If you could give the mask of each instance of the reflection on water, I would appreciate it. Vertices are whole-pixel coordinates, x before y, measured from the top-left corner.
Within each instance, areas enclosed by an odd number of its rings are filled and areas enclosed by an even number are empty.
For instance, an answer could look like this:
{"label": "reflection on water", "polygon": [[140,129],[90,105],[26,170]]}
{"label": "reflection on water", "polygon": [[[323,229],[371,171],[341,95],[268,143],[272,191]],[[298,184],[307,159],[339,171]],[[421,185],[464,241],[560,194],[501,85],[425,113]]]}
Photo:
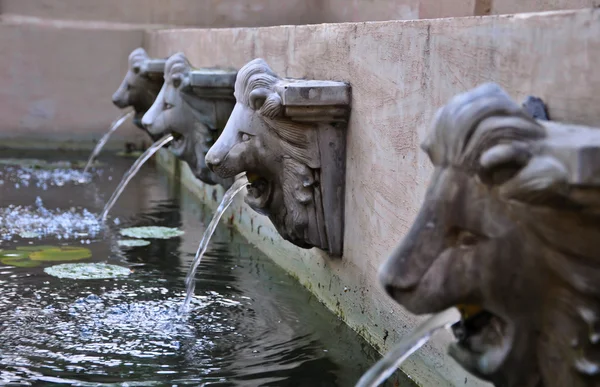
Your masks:
{"label": "reflection on water", "polygon": [[[184,385],[209,386],[352,386],[378,357],[375,351],[320,304],[313,296],[224,224],[218,227],[197,274],[197,287],[189,313],[180,316],[179,310],[185,295],[184,276],[195,254],[199,238],[213,214],[201,206],[190,193],[150,166],[144,166],[112,210],[117,221],[95,235],[65,240],[51,234],[35,240],[15,238],[0,245],[4,249],[33,244],[78,245],[87,240],[94,255],[85,262],[106,262],[130,267],[134,271],[130,276],[111,280],[72,280],[50,277],[42,271],[53,262],[44,262],[36,268],[0,267],[0,385],[34,385],[121,386]],[[131,160],[110,158],[99,176],[89,184],[57,188],[20,190],[18,195],[11,187],[0,186],[0,209],[13,205],[35,205],[35,198],[40,195],[46,207],[63,211],[79,206],[98,214]],[[149,225],[178,227],[186,231],[183,236],[166,240],[152,240],[148,247],[118,247],[118,230],[122,227]],[[410,382],[399,374],[388,385],[410,386]],[[61,154],[47,157],[78,157]]]}

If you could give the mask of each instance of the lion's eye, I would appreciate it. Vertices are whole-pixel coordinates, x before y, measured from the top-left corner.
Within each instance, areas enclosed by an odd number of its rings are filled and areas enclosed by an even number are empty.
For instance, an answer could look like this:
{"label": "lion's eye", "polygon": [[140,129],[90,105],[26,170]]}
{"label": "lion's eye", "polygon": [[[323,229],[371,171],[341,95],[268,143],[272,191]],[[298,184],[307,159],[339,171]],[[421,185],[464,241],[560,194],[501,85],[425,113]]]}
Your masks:
{"label": "lion's eye", "polygon": [[173,105],[170,104],[166,102],[164,102],[163,105],[163,110],[168,110],[174,107],[173,106]]}
{"label": "lion's eye", "polygon": [[475,245],[478,241],[478,237],[474,234],[466,230],[462,230],[457,234],[456,244],[460,246],[470,246]]}
{"label": "lion's eye", "polygon": [[251,138],[251,136],[250,135],[246,133],[242,133],[242,134],[241,138],[243,142],[246,142],[250,140]]}
{"label": "lion's eye", "polygon": [[130,91],[132,87],[131,86],[130,84],[127,84],[126,89],[128,91]]}
{"label": "lion's eye", "polygon": [[467,247],[475,245],[481,240],[481,237],[467,230],[456,227],[451,228],[446,235],[449,245],[454,246],[463,247]]}

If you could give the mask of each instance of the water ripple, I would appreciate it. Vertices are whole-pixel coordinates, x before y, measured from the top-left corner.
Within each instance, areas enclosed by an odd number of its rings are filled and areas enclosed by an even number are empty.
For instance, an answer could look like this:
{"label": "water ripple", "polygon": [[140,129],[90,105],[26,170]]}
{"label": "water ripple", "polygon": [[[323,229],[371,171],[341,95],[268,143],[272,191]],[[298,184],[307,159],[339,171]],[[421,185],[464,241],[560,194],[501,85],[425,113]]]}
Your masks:
{"label": "water ripple", "polygon": [[67,210],[63,210],[59,209],[53,210],[45,208],[41,199],[38,195],[34,206],[9,205],[8,207],[0,208],[0,237],[5,240],[10,240],[16,236],[41,238],[39,237],[55,237],[58,239],[69,239],[85,237],[94,237],[100,232],[102,224],[99,221],[96,215],[84,208],[80,209],[73,207]]}

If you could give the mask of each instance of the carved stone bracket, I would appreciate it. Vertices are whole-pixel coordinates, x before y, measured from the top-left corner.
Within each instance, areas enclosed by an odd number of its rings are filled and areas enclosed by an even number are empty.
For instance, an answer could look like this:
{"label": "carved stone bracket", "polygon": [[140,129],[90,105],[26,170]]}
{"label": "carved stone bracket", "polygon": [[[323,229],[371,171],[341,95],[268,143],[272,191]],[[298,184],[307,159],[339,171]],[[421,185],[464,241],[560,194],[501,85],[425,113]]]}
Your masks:
{"label": "carved stone bracket", "polygon": [[221,184],[227,187],[231,184],[232,179],[222,179],[209,170],[205,163],[206,152],[215,141],[224,127],[235,103],[233,92],[236,71],[229,69],[194,69],[183,53],[176,53],[167,60],[164,71],[164,84],[154,103],[142,119],[142,125],[154,136],[161,137],[172,132],[176,138],[168,148],[175,156],[188,164],[196,177],[207,184]]}
{"label": "carved stone bracket", "polygon": [[144,130],[141,121],[142,117],[153,104],[163,84],[163,76],[166,59],[151,59],[143,48],[138,48],[133,50],[129,57],[129,62],[128,71],[117,91],[113,94],[112,99],[113,103],[118,107],[122,109],[129,107],[133,107],[135,111],[133,121],[136,126]]}
{"label": "carved stone bracket", "polygon": [[206,161],[208,166],[221,177],[232,177],[245,171],[251,184],[245,201],[259,213],[267,215],[283,238],[303,248],[317,247],[328,252],[333,256],[341,256],[343,252],[346,132],[346,126],[350,113],[351,87],[343,82],[291,79],[283,79],[277,76],[262,59],[255,59],[244,66],[237,75],[235,87],[236,106],[222,134],[207,154]]}
{"label": "carved stone bracket", "polygon": [[454,328],[459,342],[451,344],[450,353],[467,371],[498,386],[600,386],[600,166],[600,129],[548,121],[545,108],[531,98],[521,107],[495,84],[486,84],[455,97],[437,113],[431,132],[423,146],[435,168],[431,182],[418,215],[409,232],[380,269],[380,279],[387,293],[410,311],[417,314],[435,313],[453,305],[464,311],[463,320]]}
{"label": "carved stone bracket", "polygon": [[350,110],[350,88],[348,84],[341,82],[306,80],[285,80],[276,86],[276,91],[280,95],[284,109],[284,115],[292,120],[297,122],[334,123],[347,123]]}

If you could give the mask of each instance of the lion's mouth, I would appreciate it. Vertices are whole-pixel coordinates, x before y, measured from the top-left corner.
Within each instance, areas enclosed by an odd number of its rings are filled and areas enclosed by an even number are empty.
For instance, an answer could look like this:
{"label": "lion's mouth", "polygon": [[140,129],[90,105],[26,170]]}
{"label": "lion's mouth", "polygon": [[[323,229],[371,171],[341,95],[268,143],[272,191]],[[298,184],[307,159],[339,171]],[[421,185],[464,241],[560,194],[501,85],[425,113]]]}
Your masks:
{"label": "lion's mouth", "polygon": [[505,361],[512,345],[513,331],[510,324],[497,315],[480,307],[471,305],[457,306],[463,317],[461,321],[452,326],[452,330],[458,341],[450,345],[449,354],[466,369],[481,377],[495,373]]}
{"label": "lion's mouth", "polygon": [[145,129],[142,123],[142,117],[143,117],[145,113],[143,112],[136,112],[132,120],[133,124],[139,128],[144,129],[145,131]]}
{"label": "lion's mouth", "polygon": [[172,153],[173,154],[177,157],[180,158],[182,157],[185,151],[186,147],[186,140],[184,136],[177,132],[173,131],[169,132],[173,137],[173,139],[170,144],[169,148]]}
{"label": "lion's mouth", "polygon": [[272,184],[266,179],[255,173],[247,172],[246,175],[248,180],[250,184],[247,189],[246,203],[256,210],[262,209],[267,207],[271,198],[272,190]]}

